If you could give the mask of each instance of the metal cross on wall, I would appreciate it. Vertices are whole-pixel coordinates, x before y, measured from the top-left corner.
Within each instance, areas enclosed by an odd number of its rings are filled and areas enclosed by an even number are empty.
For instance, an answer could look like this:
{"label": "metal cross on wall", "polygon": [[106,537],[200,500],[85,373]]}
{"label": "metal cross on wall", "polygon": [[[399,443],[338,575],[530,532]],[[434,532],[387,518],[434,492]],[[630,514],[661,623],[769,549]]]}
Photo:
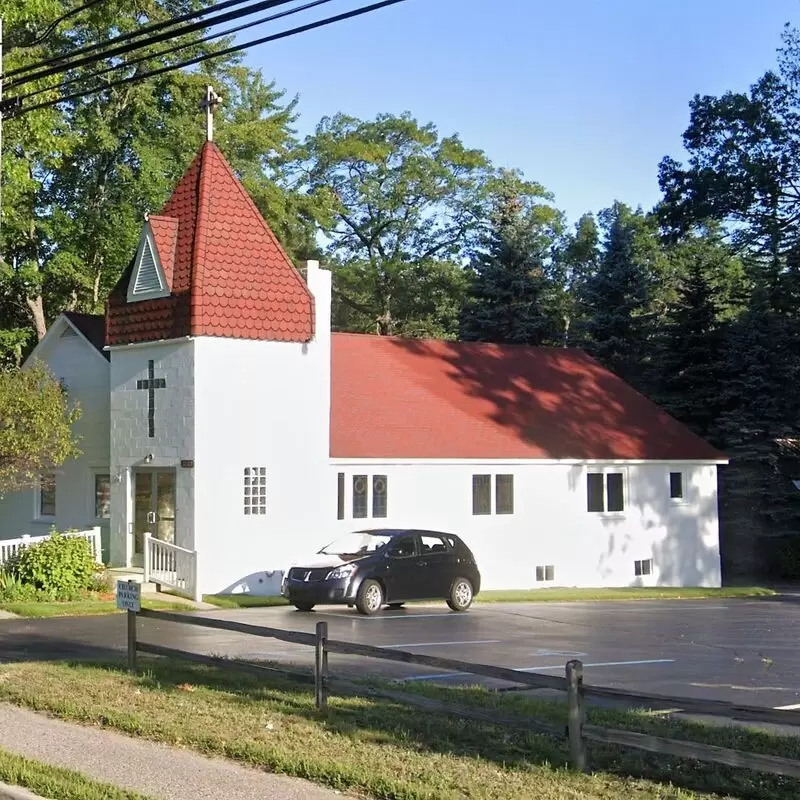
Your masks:
{"label": "metal cross on wall", "polygon": [[148,379],[144,380],[141,379],[137,381],[137,390],[148,390],[148,434],[149,438],[154,438],[155,390],[166,388],[166,382],[164,378],[160,378],[156,379],[154,375],[154,360],[148,360]]}

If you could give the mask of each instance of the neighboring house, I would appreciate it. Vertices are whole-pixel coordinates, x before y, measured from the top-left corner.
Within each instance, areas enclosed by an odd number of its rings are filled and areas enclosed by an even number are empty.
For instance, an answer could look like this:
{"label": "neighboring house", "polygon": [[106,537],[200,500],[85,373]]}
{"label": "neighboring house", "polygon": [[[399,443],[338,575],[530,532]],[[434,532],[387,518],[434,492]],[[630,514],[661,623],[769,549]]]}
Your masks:
{"label": "neighboring house", "polygon": [[168,558],[193,594],[232,591],[277,593],[283,568],[350,528],[405,526],[453,531],[462,536],[477,556],[486,588],[526,588],[539,586],[720,585],[717,467],[725,457],[581,351],[330,333],[331,275],[313,262],[296,271],[216,146],[206,142],[160,214],[146,221],[137,253],[108,300],[105,318],[62,314],[36,350],[84,407],[80,431],[92,448],[57,473],[54,492],[21,492],[0,502],[3,536],[37,531],[43,509],[58,527],[95,524],[98,519],[108,526],[106,554],[113,566],[136,567],[144,562],[146,540],[150,561]]}

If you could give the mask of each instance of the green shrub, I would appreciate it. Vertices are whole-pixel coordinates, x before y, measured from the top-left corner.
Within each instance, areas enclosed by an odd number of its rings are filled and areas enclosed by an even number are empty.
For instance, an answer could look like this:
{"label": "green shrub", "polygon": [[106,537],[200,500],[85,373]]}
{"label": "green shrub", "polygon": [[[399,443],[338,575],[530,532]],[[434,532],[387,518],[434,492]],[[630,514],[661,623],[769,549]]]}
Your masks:
{"label": "green shrub", "polygon": [[24,602],[31,601],[36,599],[37,592],[34,586],[24,583],[16,576],[5,570],[0,570],[0,602]]}
{"label": "green shrub", "polygon": [[58,532],[54,532],[47,540],[30,545],[20,549],[7,565],[7,572],[23,584],[29,585],[40,592],[61,598],[91,589],[97,566],[88,541],[82,537],[64,535]]}

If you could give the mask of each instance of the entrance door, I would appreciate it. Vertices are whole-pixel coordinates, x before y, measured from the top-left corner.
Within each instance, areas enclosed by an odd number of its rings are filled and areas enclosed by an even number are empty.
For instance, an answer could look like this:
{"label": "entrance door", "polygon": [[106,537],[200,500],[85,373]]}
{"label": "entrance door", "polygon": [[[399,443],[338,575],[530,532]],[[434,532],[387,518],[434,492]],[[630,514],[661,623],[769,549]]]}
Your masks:
{"label": "entrance door", "polygon": [[175,542],[175,472],[171,470],[137,470],[134,474],[134,543],[133,566],[141,566],[143,562],[144,544],[144,533],[149,532],[154,538],[171,543]]}

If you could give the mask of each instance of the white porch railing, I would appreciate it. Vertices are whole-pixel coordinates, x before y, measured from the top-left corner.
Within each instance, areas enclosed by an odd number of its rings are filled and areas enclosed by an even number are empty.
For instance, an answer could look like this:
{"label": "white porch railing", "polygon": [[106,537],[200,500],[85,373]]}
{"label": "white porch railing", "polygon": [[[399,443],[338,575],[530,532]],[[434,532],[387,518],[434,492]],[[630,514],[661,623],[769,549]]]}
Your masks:
{"label": "white porch railing", "polygon": [[197,552],[155,538],[148,532],[144,533],[144,582],[153,582],[189,595],[194,600],[198,602],[202,599],[198,591],[197,572]]}
{"label": "white porch railing", "polygon": [[[0,540],[0,567],[16,555],[19,550],[27,546],[48,540],[52,534],[33,536],[27,535],[14,539]],[[85,530],[65,532],[63,535],[70,537],[81,537],[87,539],[92,552],[98,564],[102,562],[101,539],[100,526]]]}

